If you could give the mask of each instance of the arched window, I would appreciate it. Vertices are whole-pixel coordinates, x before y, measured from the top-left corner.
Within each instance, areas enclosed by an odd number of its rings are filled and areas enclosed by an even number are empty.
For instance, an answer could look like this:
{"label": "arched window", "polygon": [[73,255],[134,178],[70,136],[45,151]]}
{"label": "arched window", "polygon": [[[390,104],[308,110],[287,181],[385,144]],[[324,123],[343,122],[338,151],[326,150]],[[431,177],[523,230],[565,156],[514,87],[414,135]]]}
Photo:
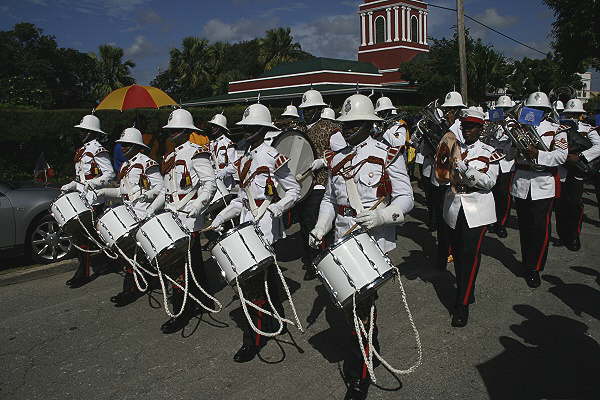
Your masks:
{"label": "arched window", "polygon": [[386,22],[384,16],[380,16],[375,19],[375,43],[380,43],[385,42],[386,38]]}
{"label": "arched window", "polygon": [[418,30],[418,19],[416,16],[412,16],[411,19],[411,41],[417,42],[419,41]]}

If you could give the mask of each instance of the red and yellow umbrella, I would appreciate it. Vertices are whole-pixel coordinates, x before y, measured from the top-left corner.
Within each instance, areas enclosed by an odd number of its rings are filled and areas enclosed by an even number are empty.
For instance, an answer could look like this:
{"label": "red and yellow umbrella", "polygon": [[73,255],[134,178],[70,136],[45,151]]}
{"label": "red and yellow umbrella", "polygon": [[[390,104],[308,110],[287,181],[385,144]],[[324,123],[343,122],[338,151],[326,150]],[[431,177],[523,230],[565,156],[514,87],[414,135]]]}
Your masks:
{"label": "red and yellow umbrella", "polygon": [[125,110],[143,108],[159,108],[163,106],[175,105],[177,104],[171,97],[161,90],[157,88],[149,86],[132,85],[117,89],[107,95],[96,108],[96,110],[105,110],[110,109],[123,111]]}

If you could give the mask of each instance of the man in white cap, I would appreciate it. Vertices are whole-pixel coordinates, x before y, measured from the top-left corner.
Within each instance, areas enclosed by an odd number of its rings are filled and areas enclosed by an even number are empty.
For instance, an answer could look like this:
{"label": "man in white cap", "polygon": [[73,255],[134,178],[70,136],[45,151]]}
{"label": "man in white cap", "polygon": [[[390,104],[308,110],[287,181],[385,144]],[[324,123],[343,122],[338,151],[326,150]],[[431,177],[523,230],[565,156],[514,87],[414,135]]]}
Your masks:
{"label": "man in white cap", "polygon": [[235,184],[233,176],[227,173],[227,168],[232,165],[236,158],[235,146],[231,139],[227,136],[230,132],[227,123],[227,118],[222,113],[214,115],[212,119],[208,123],[209,127],[208,136],[210,140],[210,147],[216,175],[224,184],[227,189],[231,191]]}
{"label": "man in white cap", "polygon": [[[511,183],[514,170],[514,155],[512,149],[513,145],[512,141],[501,125],[498,125],[496,130],[488,140],[488,144],[495,148],[499,153],[506,155],[499,161],[500,171],[496,183],[492,191],[494,196],[496,210],[497,222],[489,230],[501,238],[507,238],[506,222],[507,223],[512,205],[512,197],[510,193]],[[514,106],[509,96],[503,95],[498,98],[495,108],[505,112]]]}
{"label": "man in white cap", "polygon": [[[559,240],[555,245],[559,246],[564,244],[570,251],[577,251],[581,248],[580,235],[582,225],[584,206],[582,199],[584,184],[584,179],[590,177],[591,173],[597,172],[598,168],[597,160],[600,155],[600,137],[594,127],[582,121],[586,112],[580,99],[572,99],[567,102],[563,115],[569,119],[565,122],[572,128],[568,130],[569,142],[569,151],[566,164],[561,167],[561,177],[566,175],[556,209],[556,221]],[[586,169],[591,165],[595,165],[590,172]]]}
{"label": "man in white cap", "polygon": [[[273,125],[271,114],[267,107],[261,104],[253,104],[246,109],[242,120],[236,124],[246,128],[245,140],[250,144],[244,155],[235,162],[240,184],[239,196],[216,216],[211,225],[214,230],[222,230],[224,223],[238,216],[241,223],[252,222],[260,229],[266,242],[271,245],[285,236],[281,215],[293,206],[300,194],[300,187],[287,164],[289,159],[263,141],[266,133],[278,129]],[[234,356],[234,361],[241,363],[251,361],[266,344],[267,338],[254,332],[247,321],[243,326],[243,344]],[[267,296],[264,289],[263,273],[240,283],[247,298],[259,307],[263,307],[267,302]],[[269,266],[268,271],[269,296],[280,315],[285,315],[280,298],[280,284],[275,266]],[[265,332],[277,331],[279,321],[252,308],[249,311],[254,324]],[[285,191],[283,197],[279,198],[275,186],[276,181]]]}
{"label": "man in white cap", "polygon": [[[431,182],[433,186],[432,195],[432,206],[434,209],[433,214],[436,218],[435,224],[437,228],[437,244],[436,269],[445,270],[448,262],[452,259],[451,245],[448,228],[443,219],[443,207],[447,190],[449,189],[449,184],[440,184],[437,179],[435,173],[431,172]],[[464,143],[464,139],[462,133],[460,115],[462,110],[466,108],[460,93],[454,91],[448,93],[445,98],[445,102],[441,106],[444,117],[449,125],[449,131],[455,134],[458,143]],[[434,156],[432,154],[431,163],[433,168],[433,160]],[[434,154],[437,149],[434,149]]]}
{"label": "man in white cap", "polygon": [[[158,163],[153,160],[142,152],[150,148],[144,143],[142,134],[137,128],[127,128],[122,133],[120,139],[115,142],[121,144],[124,157],[126,161],[122,164],[117,177],[119,184],[119,188],[103,188],[98,191],[99,196],[112,199],[120,199],[132,208],[139,218],[144,218],[148,207],[163,189],[163,180]],[[125,274],[122,291],[109,299],[118,306],[124,306],[133,302],[142,295],[134,283],[133,270],[129,264],[125,264]],[[128,257],[133,258],[133,254],[127,254]]]}
{"label": "man in white cap", "polygon": [[539,150],[531,145],[523,154],[519,153],[516,158],[516,171],[512,182],[511,193],[515,199],[520,235],[521,248],[525,279],[529,287],[536,288],[541,284],[539,272],[544,269],[548,252],[548,245],[551,234],[551,216],[555,199],[560,196],[560,185],[558,173],[558,167],[566,162],[568,151],[568,145],[566,132],[559,132],[559,125],[547,119],[552,109],[547,95],[542,92],[533,92],[527,100],[524,106],[544,111],[544,119],[536,129],[539,137],[550,151]]}
{"label": "man in white cap", "polygon": [[330,148],[330,136],[340,130],[340,124],[331,119],[322,117],[327,107],[320,92],[312,89],[304,93],[300,107],[303,113],[306,130],[306,135],[315,150],[316,158],[311,167],[313,178],[313,188],[310,194],[296,207],[304,248],[304,255],[302,259],[306,272],[303,280],[312,280],[317,276],[313,264],[313,260],[318,251],[309,246],[309,233],[314,228],[317,221],[319,205],[323,198],[327,181],[327,173],[325,157]]}
{"label": "man in white cap", "polygon": [[[364,95],[357,94],[349,97],[343,105],[343,114],[338,119],[343,125],[342,133],[349,146],[337,153],[328,153],[328,170],[329,174],[326,191],[320,206],[318,219],[315,227],[310,234],[311,246],[319,247],[323,238],[333,227],[335,239],[339,239],[356,223],[369,232],[384,252],[388,253],[396,247],[395,234],[395,225],[403,223],[405,214],[412,209],[414,203],[412,190],[401,148],[387,146],[371,137],[373,123],[381,120],[375,113],[372,101]],[[361,351],[358,342],[363,334],[354,331],[352,310],[345,309],[347,320],[355,337],[352,348],[348,353],[344,363],[344,375],[349,383],[345,399],[364,399],[368,393],[369,380]],[[357,314],[367,327],[370,323],[370,311],[378,294],[374,294],[357,303]],[[376,324],[373,320],[374,326],[372,340],[374,348],[380,351]],[[381,200],[379,207],[373,207]]]}
{"label": "man in white cap", "polygon": [[[106,134],[101,128],[99,119],[94,115],[85,115],[75,128],[79,129],[82,146],[76,152],[74,158],[76,179],[61,187],[62,192],[78,191],[84,195],[89,204],[93,206],[96,215],[101,215],[104,199],[98,196],[97,190],[108,185],[115,175],[110,158],[110,153],[97,140],[100,135],[105,136]],[[79,287],[88,282],[91,276],[92,268],[92,259],[90,254],[82,251],[78,254],[79,266],[74,276],[65,283],[72,288]],[[86,249],[88,245],[80,244],[81,248]]]}
{"label": "man in white cap", "polygon": [[476,109],[468,109],[463,112],[461,119],[462,132],[465,139],[464,143],[458,142],[460,158],[453,161],[454,167],[450,178],[452,189],[446,192],[444,207],[444,220],[450,230],[450,240],[453,250],[457,293],[451,325],[455,327],[463,327],[467,325],[469,312],[469,305],[474,302],[475,283],[481,262],[481,247],[488,225],[496,221],[494,197],[491,191],[495,184],[499,171],[498,163],[503,156],[491,146],[483,143],[479,139],[484,125],[484,113]]}
{"label": "man in white cap", "polygon": [[375,106],[375,111],[377,115],[383,119],[382,123],[385,130],[381,132],[381,136],[376,138],[390,146],[399,147],[406,145],[408,131],[406,122],[393,113],[398,111],[397,109],[393,104],[390,98],[383,96],[378,99]]}
{"label": "man in white cap", "polygon": [[[183,109],[176,109],[170,114],[167,125],[162,128],[170,131],[169,139],[175,146],[174,151],[164,157],[161,167],[161,171],[164,176],[164,185],[161,193],[147,209],[147,215],[151,216],[163,207],[176,212],[183,225],[192,234],[191,255],[192,270],[198,277],[199,284],[205,284],[207,280],[203,262],[199,237],[199,231],[203,228],[204,222],[202,213],[213,197],[216,189],[214,170],[212,166],[210,150],[208,146],[201,146],[189,141],[190,133],[201,130],[195,126],[191,113]],[[185,309],[179,317],[170,319],[161,326],[161,331],[166,334],[174,333],[184,328],[195,313],[194,301],[187,301]],[[183,291],[174,286],[171,298],[172,305],[175,310],[180,310],[184,299]],[[190,285],[191,294],[210,306],[210,303],[195,285]],[[180,276],[173,277],[182,287],[184,283],[184,264],[175,267]]]}

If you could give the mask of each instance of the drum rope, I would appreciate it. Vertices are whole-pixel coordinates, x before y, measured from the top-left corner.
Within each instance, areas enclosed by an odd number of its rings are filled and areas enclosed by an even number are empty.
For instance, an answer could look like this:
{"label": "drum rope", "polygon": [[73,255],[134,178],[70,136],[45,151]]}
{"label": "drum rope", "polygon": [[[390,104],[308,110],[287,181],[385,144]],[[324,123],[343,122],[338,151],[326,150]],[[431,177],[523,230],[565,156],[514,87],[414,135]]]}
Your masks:
{"label": "drum rope", "polygon": [[294,318],[296,322],[295,326],[300,330],[300,332],[304,333],[304,330],[300,321],[293,301],[291,295],[289,288],[286,282],[280,267],[279,266],[276,256],[274,256],[275,266],[283,286],[289,301],[290,306],[294,315]]}
{"label": "drum rope", "polygon": [[[262,308],[247,300],[244,295],[239,282],[237,274],[235,278],[239,297],[242,308],[248,322],[253,331],[258,334],[265,337],[274,337],[279,335],[283,330],[283,322],[293,324],[293,322],[272,313]],[[247,308],[247,304],[257,310],[278,320],[279,322],[279,329],[275,332],[268,333],[261,330],[255,326],[249,313]],[[269,299],[269,304],[272,306]],[[267,294],[267,298],[269,298],[268,293]]]}
{"label": "drum rope", "polygon": [[[90,240],[98,247],[98,250],[94,250],[90,251],[82,250],[85,252],[96,254],[102,252],[104,252],[106,256],[115,261],[118,257],[118,255],[113,254],[108,248],[99,242],[93,237],[88,229],[85,225],[80,218],[76,217],[77,220]],[[74,246],[79,250],[81,249],[77,246]],[[93,216],[92,218],[92,225],[93,223]]]}
{"label": "drum rope", "polygon": [[[213,309],[203,304],[203,302],[195,298],[192,294],[187,294],[202,307],[206,310],[212,313],[217,313],[221,311],[223,307],[217,298],[209,294],[200,284],[197,280],[192,268],[191,263],[191,236],[189,236],[188,240],[187,259],[186,268],[189,268],[189,272],[195,285],[196,285],[203,295],[207,297],[214,302],[217,308]],[[200,251],[200,257],[202,257],[202,253]]]}
{"label": "drum rope", "polygon": [[[373,347],[372,342],[372,338],[374,326],[374,305],[371,306],[370,323],[368,335],[363,323],[358,317],[356,313],[356,300],[355,302],[356,291],[353,295],[353,306],[354,322],[361,351],[373,382],[376,382],[373,366],[373,355],[378,358],[385,367],[395,374],[400,375],[405,375],[414,372],[422,363],[423,354],[422,353],[422,346],[419,333],[417,329],[411,312],[408,305],[406,293],[402,283],[399,270],[396,266],[392,266],[396,272],[398,280],[398,284],[401,292],[403,304],[406,311],[417,343],[418,359],[412,366],[404,370],[393,368]],[[366,354],[362,340],[362,334],[368,337],[368,345],[369,355]]]}
{"label": "drum rope", "polygon": [[[129,258],[119,246],[115,244],[115,247],[122,258],[132,267],[133,271],[133,275],[136,286],[140,292],[145,292],[149,286],[148,282],[145,277],[141,271],[144,271],[152,276],[156,276],[156,274],[152,274],[151,272],[140,266],[137,262],[137,245],[135,251],[133,260]],[[142,280],[145,286],[144,288],[139,284],[139,280],[138,275]]]}
{"label": "drum rope", "polygon": [[[161,285],[161,289],[163,294],[163,301],[165,310],[168,316],[172,318],[177,318],[182,315],[187,301],[188,295],[188,271],[186,267],[184,270],[184,286],[183,288],[170,277],[167,275],[162,273],[160,269],[158,261],[158,257],[155,257],[155,262],[156,268],[158,272],[159,281]],[[164,281],[164,276],[174,285],[176,285],[184,290],[183,302],[180,309],[178,313],[174,314],[170,311],[168,304],[167,293],[166,287]]]}

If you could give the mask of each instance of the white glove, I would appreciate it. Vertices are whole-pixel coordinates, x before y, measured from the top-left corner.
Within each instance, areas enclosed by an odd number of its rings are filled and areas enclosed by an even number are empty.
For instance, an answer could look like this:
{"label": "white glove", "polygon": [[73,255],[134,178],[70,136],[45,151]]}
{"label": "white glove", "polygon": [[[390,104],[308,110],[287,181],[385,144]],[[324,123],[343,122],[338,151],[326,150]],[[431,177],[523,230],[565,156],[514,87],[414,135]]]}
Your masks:
{"label": "white glove", "polygon": [[393,206],[389,206],[385,208],[365,211],[357,215],[356,222],[364,228],[367,229],[372,229],[379,226],[390,224],[401,224],[404,220],[404,214]]}
{"label": "white glove", "polygon": [[135,199],[135,203],[144,203],[149,202],[149,199],[147,195],[146,194],[142,194]]}
{"label": "white glove", "polygon": [[309,246],[313,248],[318,249],[319,248],[323,238],[327,232],[322,228],[317,226],[309,233]]}
{"label": "white glove", "polygon": [[196,199],[193,203],[192,201],[188,214],[189,217],[194,218],[200,216],[205,207],[205,202],[201,199]]}
{"label": "white glove", "polygon": [[270,206],[266,209],[272,214],[273,218],[277,218],[281,216],[283,213],[283,208],[276,203],[270,205],[268,205]]}
{"label": "white glove", "polygon": [[62,186],[60,190],[62,191],[60,192],[68,192],[75,191],[77,187],[77,183],[74,181],[72,181]]}
{"label": "white glove", "polygon": [[222,225],[226,222],[225,221],[222,217],[218,215],[213,221],[210,226],[210,229],[218,233],[221,233],[224,229]]}
{"label": "white glove", "polygon": [[121,194],[119,188],[104,188],[96,191],[96,193],[98,197],[111,198],[119,198]]}
{"label": "white glove", "polygon": [[319,170],[323,168],[327,165],[325,160],[321,158],[318,158],[314,160],[311,166],[311,169],[313,172]]}
{"label": "white glove", "polygon": [[155,215],[156,210],[151,206],[149,206],[145,211],[144,219],[148,219]]}

